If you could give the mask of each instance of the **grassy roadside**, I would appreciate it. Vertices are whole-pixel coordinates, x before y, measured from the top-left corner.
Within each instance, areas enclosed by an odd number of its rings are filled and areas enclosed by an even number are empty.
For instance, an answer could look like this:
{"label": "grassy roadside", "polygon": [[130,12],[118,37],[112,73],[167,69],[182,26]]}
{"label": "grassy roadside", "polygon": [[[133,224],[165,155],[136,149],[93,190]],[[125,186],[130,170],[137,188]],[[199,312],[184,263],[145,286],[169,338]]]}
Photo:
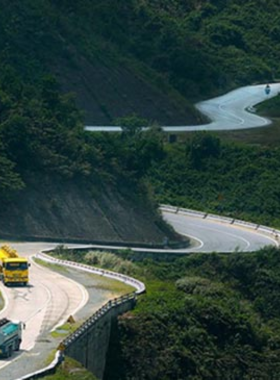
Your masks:
{"label": "grassy roadside", "polygon": [[[96,380],[96,377],[77,362],[71,358],[66,357],[64,362],[57,369],[55,374],[42,377],[46,380],[68,380],[72,379],[87,380]],[[110,298],[119,297],[134,290],[132,287],[122,283],[122,282],[99,275],[86,273],[92,280],[92,287],[98,290],[103,290],[111,294]],[[51,337],[59,342],[80,326],[83,321],[79,322],[67,322],[59,327],[51,333]],[[34,261],[38,264],[57,272],[65,276],[69,273],[69,269],[60,265],[46,262],[35,258]],[[48,360],[48,365],[54,358],[54,351]]]}
{"label": "grassy roadside", "polygon": [[95,376],[91,373],[88,371],[77,362],[71,358],[66,357],[65,361],[62,364],[57,370],[55,374],[44,377],[45,380],[71,380],[75,379],[80,380],[97,380]]}
{"label": "grassy roadside", "polygon": [[[272,123],[266,126],[262,127],[243,129],[238,130],[222,131],[213,131],[213,134],[217,136],[221,141],[228,142],[242,143],[251,145],[275,148],[280,145],[280,95],[275,97],[257,105],[255,108],[258,115],[270,119]],[[193,139],[194,135],[198,132],[190,132],[186,133],[178,133],[177,137],[179,142],[186,142]]]}
{"label": "grassy roadside", "polygon": [[[116,297],[129,293],[135,290],[132,286],[123,283],[123,282],[110,278],[92,273],[88,275],[93,279],[93,287],[97,289],[108,291],[114,293]],[[35,262],[41,265],[59,273],[66,276],[68,272],[69,274],[68,268],[61,265],[49,263],[39,259],[34,259]]]}
{"label": "grassy roadside", "polygon": [[280,143],[280,118],[271,118],[272,124],[263,127],[248,129],[223,132],[217,133],[217,136],[222,140],[230,142],[235,142],[242,143],[259,146],[272,147],[270,148],[278,147]]}
{"label": "grassy roadside", "polygon": [[222,139],[226,141],[233,142],[240,142],[252,145],[264,146],[273,148],[279,146],[280,142],[280,96],[277,96],[270,99],[259,104],[255,107],[256,113],[260,116],[266,117],[272,121],[272,123],[268,125],[263,127],[232,131],[224,132],[219,132],[218,136]]}
{"label": "grassy roadside", "polygon": [[[264,127],[251,128],[247,129],[224,131],[213,131],[212,134],[218,137],[221,141],[228,142],[242,143],[251,145],[269,147],[274,148],[279,146],[280,142],[280,117],[270,117],[266,115],[262,115],[271,119],[272,123]],[[199,132],[189,132],[187,133],[178,133],[178,141],[183,143],[192,140],[195,134]]]}

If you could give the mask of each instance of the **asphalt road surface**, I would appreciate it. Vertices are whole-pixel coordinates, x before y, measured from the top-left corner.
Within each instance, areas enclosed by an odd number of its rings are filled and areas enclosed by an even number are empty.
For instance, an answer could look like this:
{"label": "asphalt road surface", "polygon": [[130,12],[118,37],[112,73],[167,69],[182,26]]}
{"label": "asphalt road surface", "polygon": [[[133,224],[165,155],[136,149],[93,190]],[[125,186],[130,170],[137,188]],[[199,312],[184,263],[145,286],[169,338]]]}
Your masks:
{"label": "asphalt road surface", "polygon": [[219,252],[250,251],[255,251],[265,246],[271,245],[278,246],[278,242],[274,237],[267,236],[257,231],[232,224],[181,214],[176,214],[167,212],[163,212],[164,219],[173,226],[176,231],[185,236],[191,237],[194,246],[187,251],[193,252]]}
{"label": "asphalt road surface", "polygon": [[[1,282],[1,291],[4,297],[5,305],[0,314],[0,318],[6,317],[12,320],[19,320],[25,323],[26,327],[23,333],[23,339],[20,353],[14,354],[12,359],[0,360],[0,370],[8,364],[16,356],[32,349],[38,336],[50,331],[58,324],[64,322],[70,315],[74,314],[86,304],[88,299],[88,294],[83,286],[70,279],[37,264],[33,261],[30,267],[30,284],[26,287],[5,287]],[[49,243],[24,243],[18,244],[12,243],[12,246],[23,256],[29,257],[33,254],[44,248],[51,247]]]}
{"label": "asphalt road surface", "polygon": [[[87,288],[82,285],[86,276],[79,271],[73,270],[72,277],[66,277],[38,265],[33,262],[30,268],[30,286],[24,287],[7,288],[0,284],[5,300],[5,306],[1,313],[0,317],[7,317],[13,320],[20,320],[26,323],[21,350],[8,359],[1,359],[0,364],[0,380],[13,380],[42,368],[51,350],[56,349],[57,344],[48,341],[49,332],[62,323],[71,315],[75,317],[82,310],[84,314],[83,317],[88,317],[93,314],[93,308],[99,306],[107,300],[102,294],[99,299],[94,299],[96,291],[90,278]],[[167,212],[163,212],[163,216],[179,233],[191,237],[193,246],[184,252],[211,252],[252,251],[268,245],[274,245],[278,246],[278,242],[272,238],[250,230],[237,226],[200,218]],[[29,257],[44,249],[54,247],[58,244],[44,243],[10,243],[21,255]],[[88,294],[90,288],[93,293]],[[76,247],[72,243],[70,247]]]}
{"label": "asphalt road surface", "polygon": [[[20,320],[26,323],[26,330],[24,331],[22,348],[19,353],[15,353],[12,358],[0,361],[0,380],[12,380],[19,377],[19,373],[25,374],[33,371],[36,366],[45,364],[40,361],[40,348],[34,351],[38,344],[38,337],[43,336],[57,326],[65,321],[69,315],[74,315],[81,310],[85,310],[94,296],[89,294],[87,290],[82,284],[82,278],[77,276],[76,281],[74,275],[70,278],[51,271],[32,263],[30,270],[30,286],[25,288],[7,288],[0,284],[5,303],[4,309],[0,312],[0,317],[7,317],[13,320]],[[199,218],[163,212],[164,218],[180,233],[192,237],[193,247],[187,251],[206,252],[213,252],[252,251],[268,245],[279,245],[277,240],[261,234],[256,231],[252,231],[236,226]],[[211,123],[199,126],[162,127],[166,131],[174,131],[213,130],[251,128],[270,124],[269,120],[259,117],[246,109],[252,110],[254,105],[270,97],[277,95],[280,90],[280,84],[271,84],[271,92],[268,96],[264,91],[265,85],[247,86],[236,90],[217,98],[197,104],[197,108],[211,119]],[[21,255],[30,256],[43,249],[50,248],[58,245],[47,243],[13,243],[11,244]],[[90,131],[120,131],[120,127],[84,127]],[[102,296],[98,301],[100,305]],[[26,359],[29,352],[28,360]]]}
{"label": "asphalt road surface", "polygon": [[[264,93],[266,84],[242,87],[232,91],[222,96],[198,103],[196,106],[199,111],[208,117],[210,121],[209,124],[199,125],[173,126],[163,126],[162,129],[167,132],[176,132],[199,131],[206,130],[210,131],[219,130],[231,130],[244,129],[258,127],[267,125],[272,122],[268,119],[264,118],[254,114],[254,106],[257,104],[277,95],[280,91],[280,83],[274,83],[270,85],[271,90],[269,94]],[[113,126],[86,126],[85,130],[93,132],[99,131],[118,132],[122,130],[121,127]]]}
{"label": "asphalt road surface", "polygon": [[[0,314],[0,318],[7,317],[12,320],[19,320],[27,323],[23,335],[23,340],[20,351],[13,353],[11,358],[0,360],[0,380],[14,380],[43,368],[49,358],[51,351],[56,350],[63,337],[52,338],[50,332],[66,321],[72,315],[76,321],[83,321],[91,316],[98,309],[110,299],[116,297],[116,293],[99,287],[99,280],[84,272],[69,268],[62,271],[63,275],[38,265],[31,260],[30,275],[30,285],[26,287],[6,287],[0,282],[1,291],[5,301],[5,306]],[[44,249],[56,247],[56,243],[13,243],[8,243],[23,256],[29,257]],[[69,243],[69,248],[78,246]]]}

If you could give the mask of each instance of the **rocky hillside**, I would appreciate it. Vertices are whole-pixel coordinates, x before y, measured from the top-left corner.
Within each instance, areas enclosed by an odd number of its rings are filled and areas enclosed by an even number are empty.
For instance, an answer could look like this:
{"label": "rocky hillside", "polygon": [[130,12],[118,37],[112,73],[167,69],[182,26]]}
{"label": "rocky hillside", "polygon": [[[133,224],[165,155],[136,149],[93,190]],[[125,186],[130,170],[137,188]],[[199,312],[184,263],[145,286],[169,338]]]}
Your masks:
{"label": "rocky hillside", "polygon": [[83,182],[67,181],[56,178],[38,176],[29,181],[27,189],[23,190],[20,196],[11,202],[7,202],[0,212],[0,234],[3,238],[16,239],[47,240],[64,242],[96,242],[119,243],[123,242],[145,244],[162,244],[165,236],[172,240],[179,238],[167,228],[155,210],[154,205],[149,202],[144,194],[134,194],[135,188],[129,188],[124,185],[113,187],[109,185],[90,185]]}

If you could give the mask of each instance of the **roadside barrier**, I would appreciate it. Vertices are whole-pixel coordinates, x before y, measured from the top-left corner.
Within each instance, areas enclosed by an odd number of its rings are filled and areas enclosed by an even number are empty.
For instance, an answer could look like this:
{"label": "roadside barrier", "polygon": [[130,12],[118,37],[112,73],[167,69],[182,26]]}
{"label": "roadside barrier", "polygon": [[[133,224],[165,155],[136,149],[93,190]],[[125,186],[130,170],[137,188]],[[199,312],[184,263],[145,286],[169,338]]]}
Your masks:
{"label": "roadside barrier", "polygon": [[160,205],[160,210],[170,212],[184,214],[192,216],[203,217],[208,214],[204,212],[188,209],[182,208],[166,205]]}
{"label": "roadside barrier", "polygon": [[117,306],[121,305],[131,300],[133,304],[136,303],[136,297],[135,293],[131,293],[126,295],[125,295],[115,299],[109,301],[98,310],[89,318],[74,332],[62,341],[60,345],[65,350],[72,344],[82,335],[88,330],[88,328],[95,324],[99,318],[106,314],[108,312],[113,308]]}
{"label": "roadside barrier", "polygon": [[[219,216],[219,221],[222,222],[226,223],[233,224],[234,220],[233,218],[223,216]],[[212,219],[216,221],[217,221],[217,215],[211,214],[207,214],[207,219]]]}
{"label": "roadside barrier", "polygon": [[[35,372],[14,380],[33,380],[41,378],[54,373],[58,365],[60,365],[64,358],[64,351],[72,344],[93,325],[101,318],[112,309],[128,302],[135,304],[137,299],[137,296],[145,292],[145,284],[138,280],[128,276],[110,271],[101,269],[87,265],[73,262],[66,260],[57,259],[46,254],[46,252],[51,252],[52,249],[38,253],[35,257],[47,262],[51,262],[59,265],[73,268],[80,270],[89,272],[120,281],[137,289],[133,292],[109,301],[99,309],[90,317],[76,330],[67,337],[60,343],[54,359],[48,366]],[[71,250],[78,249],[80,248],[71,248]]]}
{"label": "roadside barrier", "polygon": [[[140,294],[145,292],[145,284],[132,277],[111,271],[98,268],[88,265],[80,263],[72,262],[67,260],[63,260],[52,257],[45,253],[53,250],[51,249],[48,251],[41,252],[35,256],[45,261],[55,263],[63,266],[70,267],[103,276],[110,278],[115,279],[133,287],[136,289],[135,294]],[[75,248],[70,250],[77,250],[80,248]]]}
{"label": "roadside barrier", "polygon": [[[91,326],[104,315],[110,311],[111,309],[127,302],[136,302],[137,296],[145,292],[145,284],[129,276],[98,268],[83,264],[73,262],[66,260],[62,260],[51,257],[47,253],[53,250],[52,249],[39,252],[36,257],[47,262],[52,262],[61,265],[89,272],[117,280],[132,286],[136,289],[135,292],[129,294],[110,301],[104,305],[98,310],[75,331],[62,341],[52,363],[48,366],[36,372],[13,380],[33,380],[38,379],[55,372],[56,367],[62,362],[64,355],[64,350],[76,341]],[[228,217],[182,208],[166,205],[161,205],[160,210],[167,212],[178,214],[188,215],[192,217],[197,217],[203,219],[208,219],[241,227],[256,231],[259,233],[271,236],[276,241],[279,247],[278,238],[280,235],[280,230]],[[70,248],[71,250],[80,249],[76,247],[77,248]],[[86,247],[84,244],[82,248]]]}
{"label": "roadside barrier", "polygon": [[276,242],[279,247],[278,239],[280,239],[280,230],[245,221],[219,215],[213,214],[182,208],[162,204],[160,206],[160,210],[167,212],[179,214],[186,215],[193,217],[197,217],[202,219],[213,220],[217,222],[221,222],[241,227],[242,228],[246,228],[250,230],[254,230],[262,234],[267,235],[273,238]]}

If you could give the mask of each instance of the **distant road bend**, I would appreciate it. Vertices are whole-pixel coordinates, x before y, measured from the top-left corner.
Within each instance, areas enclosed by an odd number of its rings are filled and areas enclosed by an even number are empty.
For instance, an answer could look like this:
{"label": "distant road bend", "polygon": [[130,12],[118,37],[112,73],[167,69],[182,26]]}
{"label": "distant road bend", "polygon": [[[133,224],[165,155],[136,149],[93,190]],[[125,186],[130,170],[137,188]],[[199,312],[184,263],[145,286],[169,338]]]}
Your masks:
{"label": "distant road bend", "polygon": [[[74,315],[88,303],[88,290],[80,284],[57,273],[33,263],[30,269],[31,279],[30,287],[23,288],[5,288],[0,282],[0,287],[5,300],[5,306],[0,313],[0,317],[8,317],[12,319],[18,319],[18,315],[26,324],[24,335],[22,350],[9,359],[2,360],[0,364],[0,380],[9,380],[18,378],[18,371],[23,375],[39,364],[42,346],[37,347],[38,338],[47,333],[58,325],[64,322],[69,315]],[[231,223],[223,223],[219,220],[182,214],[176,210],[172,212],[163,210],[163,216],[179,233],[189,236],[192,240],[193,246],[184,252],[214,252],[253,251],[267,245],[279,246],[278,237],[261,233],[255,229],[249,229],[244,226]],[[244,87],[217,98],[197,104],[199,110],[213,121],[207,125],[193,126],[162,127],[166,131],[182,131],[236,129],[249,128],[267,125],[270,121],[247,111],[260,102],[277,95],[280,90],[280,84],[271,84],[271,94],[265,95],[265,85],[251,86]],[[43,249],[55,247],[57,243],[32,243],[10,243],[23,255],[29,257]],[[84,127],[90,131],[121,131],[121,127],[107,127]],[[45,342],[39,342],[41,346]]]}
{"label": "distant road bend", "polygon": [[[163,126],[162,129],[166,132],[177,132],[200,131],[237,130],[265,126],[272,122],[268,119],[264,118],[252,113],[253,107],[257,104],[275,96],[280,92],[280,83],[270,83],[271,92],[267,95],[265,92],[265,88],[266,84],[247,86],[239,88],[219,97],[197,103],[195,107],[212,121],[209,124],[184,126]],[[123,130],[118,126],[85,126],[85,130],[95,132],[101,131],[112,132],[120,132]]]}
{"label": "distant road bend", "polygon": [[182,235],[188,236],[192,242],[191,248],[182,250],[180,252],[199,252],[203,253],[216,252],[231,252],[240,251],[244,252],[255,251],[270,245],[279,246],[278,239],[274,233],[264,233],[260,230],[256,229],[256,225],[248,223],[249,227],[245,224],[232,223],[219,220],[219,217],[215,218],[210,217],[204,218],[200,216],[182,213],[181,212],[177,213],[169,212],[165,209],[162,209],[162,213],[165,220],[172,225],[175,230]]}

